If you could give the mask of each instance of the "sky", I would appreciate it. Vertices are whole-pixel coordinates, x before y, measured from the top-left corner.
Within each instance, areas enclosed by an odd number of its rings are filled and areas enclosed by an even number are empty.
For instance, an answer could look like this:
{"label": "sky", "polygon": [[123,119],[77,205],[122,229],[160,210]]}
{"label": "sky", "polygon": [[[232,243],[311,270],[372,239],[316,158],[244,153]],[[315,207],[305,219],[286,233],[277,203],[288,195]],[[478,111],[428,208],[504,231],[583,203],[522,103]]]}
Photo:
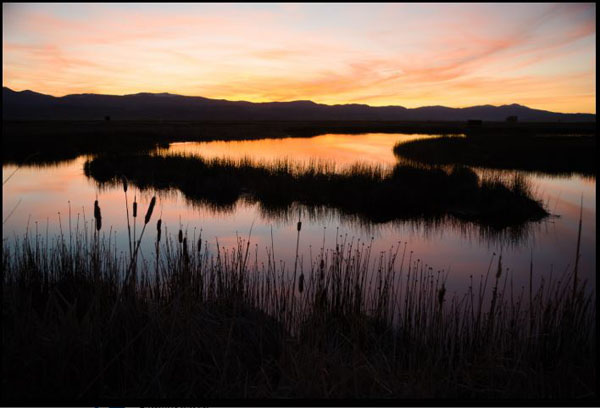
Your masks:
{"label": "sky", "polygon": [[142,92],[163,92],[212,98],[258,102],[306,100],[329,104],[361,103],[376,106],[399,105],[411,108],[436,105],[462,107],[487,104],[498,105],[516,103],[535,108],[561,112],[596,113],[596,8],[595,3],[527,3],[481,4],[331,3],[240,3],[163,4],[159,3],[112,4],[3,3],[3,85],[18,91],[27,89],[56,96],[78,93],[96,93],[120,95]]}

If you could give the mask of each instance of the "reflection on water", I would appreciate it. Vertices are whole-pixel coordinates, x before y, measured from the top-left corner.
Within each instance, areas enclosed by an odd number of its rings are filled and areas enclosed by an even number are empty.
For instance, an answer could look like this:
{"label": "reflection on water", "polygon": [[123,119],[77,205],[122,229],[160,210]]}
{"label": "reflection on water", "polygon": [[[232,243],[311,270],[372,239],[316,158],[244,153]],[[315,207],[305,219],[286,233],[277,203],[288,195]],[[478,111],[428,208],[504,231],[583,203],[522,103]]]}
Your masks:
{"label": "reflection on water", "polygon": [[[549,211],[558,216],[539,223],[532,223],[519,230],[494,231],[446,218],[424,221],[399,221],[375,224],[323,207],[308,207],[296,204],[284,211],[267,210],[261,204],[242,199],[226,208],[193,203],[178,191],[160,190],[155,213],[161,217],[169,233],[176,233],[181,224],[192,235],[201,233],[210,248],[214,248],[216,237],[224,248],[237,245],[236,234],[246,236],[252,227],[251,242],[258,250],[259,258],[273,244],[277,258],[289,265],[294,265],[298,215],[300,212],[303,224],[300,240],[300,254],[306,269],[310,263],[310,259],[323,244],[330,248],[340,236],[353,237],[362,242],[373,242],[373,253],[387,251],[394,245],[405,242],[415,258],[421,259],[436,269],[450,270],[447,285],[449,291],[464,291],[470,275],[477,277],[486,273],[492,254],[503,252],[503,264],[512,269],[515,288],[528,283],[530,257],[533,252],[534,276],[536,282],[553,270],[556,275],[572,266],[574,261],[580,201],[583,195],[583,221],[580,272],[594,286],[596,261],[595,251],[596,221],[595,180],[579,177],[559,178],[530,174],[529,179],[536,198],[545,203]],[[32,232],[36,227],[45,235],[46,227],[50,236],[68,230],[68,225],[91,226],[93,203],[97,196],[102,210],[104,235],[108,233],[111,226],[118,246],[127,253],[127,230],[124,193],[121,186],[99,188],[96,182],[83,175],[84,156],[73,161],[43,168],[27,166],[3,165],[3,179],[15,172],[3,187],[3,220],[19,204],[3,225],[4,240],[24,234],[27,224]],[[422,135],[376,135],[325,135],[321,137],[271,140],[261,144],[254,142],[224,142],[176,144],[160,154],[182,153],[232,157],[255,154],[254,159],[277,160],[286,156],[301,160],[336,160],[340,166],[359,161],[389,165],[396,163],[391,149],[397,141]],[[154,191],[140,191],[130,185],[129,204],[136,194],[142,213],[146,209]],[[147,228],[141,250],[145,259],[152,260],[155,228]]]}
{"label": "reflection on water", "polygon": [[392,149],[396,142],[440,137],[435,135],[419,134],[401,135],[385,133],[373,133],[364,135],[330,134],[307,138],[263,139],[258,140],[238,141],[191,142],[173,143],[167,149],[161,148],[157,149],[157,154],[164,155],[170,155],[179,154],[187,156],[201,156],[208,159],[217,158],[225,158],[237,160],[248,158],[256,162],[268,165],[280,160],[289,160],[302,165],[313,163],[334,164],[335,168],[340,170],[357,163],[381,166],[385,168],[391,167],[397,163],[397,159],[394,155]]}
{"label": "reflection on water", "polygon": [[70,150],[48,151],[43,152],[39,151],[33,153],[25,152],[20,153],[10,150],[10,146],[4,148],[2,160],[3,165],[15,165],[22,166],[22,165],[38,167],[46,167],[59,166],[67,163],[72,162],[82,155],[80,152]]}
{"label": "reflection on water", "polygon": [[[364,236],[375,236],[379,237],[402,230],[429,240],[434,239],[440,230],[449,231],[464,240],[495,246],[502,246],[506,248],[519,247],[525,243],[548,222],[555,222],[551,220],[538,221],[499,229],[471,222],[467,222],[448,216],[425,218],[411,218],[403,220],[394,220],[382,223],[370,221],[364,217],[356,214],[348,214],[327,206],[310,206],[295,202],[285,208],[274,208],[265,206],[259,201],[242,198],[239,205],[253,206],[262,220],[280,225],[293,225],[300,218],[305,222],[313,224],[341,225]],[[225,207],[199,203],[195,200],[187,200],[190,206],[202,208],[209,211],[213,214],[233,214],[239,207],[235,205]]]}

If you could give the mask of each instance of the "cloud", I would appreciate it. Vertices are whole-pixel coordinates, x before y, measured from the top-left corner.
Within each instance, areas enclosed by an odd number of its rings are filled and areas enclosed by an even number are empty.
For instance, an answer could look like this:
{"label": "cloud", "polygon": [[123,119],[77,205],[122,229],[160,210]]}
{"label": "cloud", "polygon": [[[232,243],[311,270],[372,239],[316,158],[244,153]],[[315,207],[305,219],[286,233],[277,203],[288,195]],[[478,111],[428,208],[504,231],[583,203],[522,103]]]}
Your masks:
{"label": "cloud", "polygon": [[[50,4],[9,7],[11,21],[3,27],[3,78],[7,86],[59,95],[74,92],[98,92],[120,94],[151,91],[258,101],[308,99],[328,103],[367,102],[378,105],[393,104],[408,106],[446,104],[454,106],[482,99],[511,103],[521,99],[534,100],[546,107],[595,111],[595,55],[590,39],[595,33],[595,6],[583,4],[519,4],[433,5],[417,4],[355,5],[351,7],[311,4],[280,6],[258,5],[117,5],[85,4],[72,9]],[[547,89],[557,92],[573,106],[565,108]]]}

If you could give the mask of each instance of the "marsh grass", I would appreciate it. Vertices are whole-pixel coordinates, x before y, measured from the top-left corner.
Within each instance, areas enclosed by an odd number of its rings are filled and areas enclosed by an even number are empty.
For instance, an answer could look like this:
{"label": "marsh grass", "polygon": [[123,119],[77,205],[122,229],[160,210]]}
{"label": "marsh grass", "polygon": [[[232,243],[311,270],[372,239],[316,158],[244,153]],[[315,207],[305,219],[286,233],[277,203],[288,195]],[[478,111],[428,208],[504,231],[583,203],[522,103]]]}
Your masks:
{"label": "marsh grass", "polygon": [[474,135],[464,138],[441,137],[441,138],[417,140],[403,143],[399,143],[394,146],[394,153],[399,157],[426,164],[437,165],[454,164],[499,169],[512,169],[566,177],[577,174],[589,177],[595,176],[596,170],[595,156],[596,144],[596,136],[588,135],[523,135],[507,133],[495,135]]}
{"label": "marsh grass", "polygon": [[156,264],[140,260],[140,280],[127,280],[133,259],[118,251],[113,231],[99,230],[78,215],[74,230],[51,239],[28,229],[23,237],[3,244],[3,399],[150,398],[512,398],[570,399],[596,397],[594,295],[582,281],[574,287],[574,271],[568,270],[558,278],[542,279],[538,288],[513,287],[513,275],[494,254],[486,275],[471,283],[465,294],[449,294],[446,289],[447,271],[435,271],[400,243],[386,252],[372,253],[373,243],[337,235],[334,248],[321,247],[305,264],[302,256],[292,270],[277,260],[274,243],[265,249],[268,261],[258,263],[258,247],[251,248],[251,235],[246,239],[238,236],[236,245],[228,249],[215,242],[217,250],[210,253],[207,241],[180,229],[177,236],[156,234]]}
{"label": "marsh grass", "polygon": [[374,222],[419,218],[439,218],[449,214],[457,218],[499,228],[544,219],[548,214],[541,204],[534,200],[528,192],[524,180],[509,186],[498,180],[480,179],[472,170],[459,166],[447,171],[440,169],[398,165],[389,170],[379,166],[355,165],[338,171],[325,164],[311,163],[301,166],[287,159],[260,166],[248,160],[207,159],[183,156],[105,155],[87,161],[84,167],[85,174],[101,184],[117,184],[122,174],[139,188],[178,189],[189,199],[218,206],[231,207],[242,197],[260,203],[262,207],[278,211],[287,209],[295,202],[310,206],[325,206],[337,209],[343,213],[357,215]]}
{"label": "marsh grass", "polygon": [[[3,163],[48,165],[74,159],[83,154],[98,154],[110,151],[150,152],[158,146],[168,147],[169,143],[179,141],[249,140],[269,138],[310,137],[328,133],[345,134],[377,133],[434,134],[470,134],[476,132],[464,122],[382,121],[150,121],[137,120],[85,121],[42,120],[38,121],[7,121],[2,122]],[[538,135],[562,135],[569,134],[596,135],[596,123],[527,123],[509,124],[502,122],[486,122],[476,133],[485,136],[506,135],[518,138],[527,138]],[[38,153],[34,159],[30,159],[31,153]]]}

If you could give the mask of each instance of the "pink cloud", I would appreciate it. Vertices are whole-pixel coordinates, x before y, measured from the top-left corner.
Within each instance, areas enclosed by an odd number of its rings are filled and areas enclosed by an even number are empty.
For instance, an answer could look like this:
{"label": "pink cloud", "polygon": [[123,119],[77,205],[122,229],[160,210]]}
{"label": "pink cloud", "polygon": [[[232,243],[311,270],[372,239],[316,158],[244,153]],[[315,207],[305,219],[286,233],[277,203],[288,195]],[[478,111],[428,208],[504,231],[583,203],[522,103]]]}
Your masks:
{"label": "pink cloud", "polygon": [[[232,6],[222,10],[192,11],[145,9],[125,13],[103,5],[85,5],[91,17],[61,16],[44,8],[29,7],[17,13],[3,39],[5,85],[23,89],[27,88],[56,95],[74,92],[128,93],[154,91],[258,101],[308,99],[329,103],[368,102],[373,104],[428,105],[445,103],[454,106],[483,98],[510,103],[524,97],[558,106],[557,98],[548,96],[547,88],[573,102],[572,109],[594,111],[595,54],[589,46],[589,37],[595,34],[595,9],[585,5],[410,5],[391,4],[373,7],[373,12],[364,4],[340,9],[340,15],[331,15],[310,29],[306,24],[313,16],[307,5],[291,5],[275,9],[236,9]],[[506,19],[511,6],[524,15]],[[571,95],[583,95],[584,105]],[[349,21],[361,21],[361,25],[350,25]],[[584,71],[583,78],[574,75]]]}

